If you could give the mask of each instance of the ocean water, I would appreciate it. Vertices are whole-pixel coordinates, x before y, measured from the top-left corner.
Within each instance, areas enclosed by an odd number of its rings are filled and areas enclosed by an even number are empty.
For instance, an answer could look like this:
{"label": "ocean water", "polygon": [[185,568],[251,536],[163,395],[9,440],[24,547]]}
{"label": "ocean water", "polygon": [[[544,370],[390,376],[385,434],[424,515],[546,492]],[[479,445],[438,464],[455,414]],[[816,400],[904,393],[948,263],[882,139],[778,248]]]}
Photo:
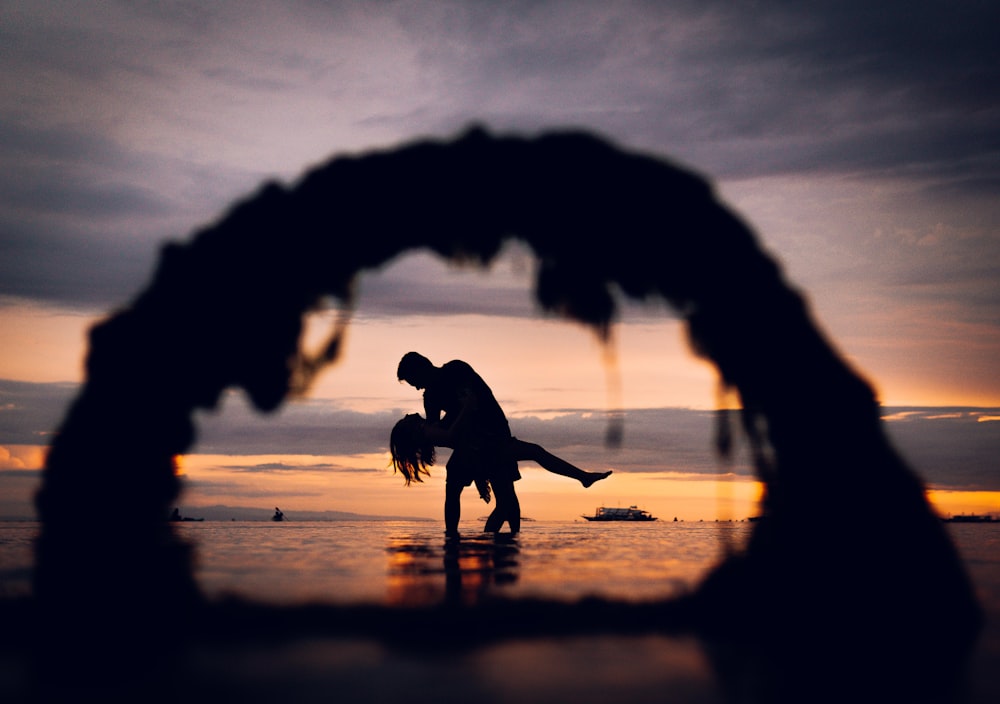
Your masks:
{"label": "ocean water", "polygon": [[454,598],[469,604],[487,596],[571,599],[594,596],[626,600],[653,599],[676,595],[691,587],[719,557],[723,547],[742,543],[751,523],[664,522],[596,524],[582,521],[526,522],[517,538],[495,537],[466,529],[459,542],[446,542],[438,521],[386,522],[185,523],[178,528],[199,549],[198,581],[209,595],[229,593],[281,603],[309,601],[401,605],[426,605]]}

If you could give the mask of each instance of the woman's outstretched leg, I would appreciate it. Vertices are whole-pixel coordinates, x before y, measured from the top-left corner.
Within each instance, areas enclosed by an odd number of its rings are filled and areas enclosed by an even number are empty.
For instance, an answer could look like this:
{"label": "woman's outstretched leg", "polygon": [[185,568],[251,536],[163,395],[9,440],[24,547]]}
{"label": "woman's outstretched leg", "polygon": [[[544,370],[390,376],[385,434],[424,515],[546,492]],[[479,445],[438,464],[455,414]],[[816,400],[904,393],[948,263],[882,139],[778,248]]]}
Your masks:
{"label": "woman's outstretched leg", "polygon": [[512,438],[515,459],[534,461],[548,471],[557,474],[578,480],[586,489],[594,483],[609,476],[613,471],[599,472],[590,472],[579,468],[551,453],[538,444],[526,442],[516,438]]}

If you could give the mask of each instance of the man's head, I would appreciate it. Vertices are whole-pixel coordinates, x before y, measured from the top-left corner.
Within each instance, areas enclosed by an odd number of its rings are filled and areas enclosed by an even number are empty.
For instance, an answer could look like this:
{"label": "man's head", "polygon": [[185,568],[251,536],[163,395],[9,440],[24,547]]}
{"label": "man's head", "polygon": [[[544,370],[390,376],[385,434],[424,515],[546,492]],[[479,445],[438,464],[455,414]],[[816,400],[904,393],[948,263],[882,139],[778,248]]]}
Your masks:
{"label": "man's head", "polygon": [[404,381],[418,389],[426,388],[436,368],[429,359],[418,353],[410,351],[401,358],[397,371],[398,380]]}

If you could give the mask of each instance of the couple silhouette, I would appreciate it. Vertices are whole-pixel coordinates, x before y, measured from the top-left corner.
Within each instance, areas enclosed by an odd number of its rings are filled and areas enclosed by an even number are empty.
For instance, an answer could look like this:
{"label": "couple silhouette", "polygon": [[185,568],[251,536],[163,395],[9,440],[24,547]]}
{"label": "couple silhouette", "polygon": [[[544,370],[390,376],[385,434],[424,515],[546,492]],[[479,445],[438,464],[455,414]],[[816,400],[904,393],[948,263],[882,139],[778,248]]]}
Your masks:
{"label": "couple silhouette", "polygon": [[518,461],[534,461],[548,471],[578,480],[585,488],[613,473],[584,471],[537,445],[512,436],[507,418],[489,386],[469,364],[461,360],[452,360],[439,367],[418,352],[407,352],[398,363],[397,378],[423,391],[424,415],[410,414],[397,422],[390,434],[390,452],[394,469],[402,474],[408,485],[429,473],[428,468],[435,464],[437,447],[452,448],[452,453],[446,465],[446,491],[444,511],[446,537],[457,537],[461,511],[460,498],[465,487],[475,484],[483,500],[489,502],[491,494],[495,497],[495,508],[486,520],[485,531],[497,534],[506,521],[513,536],[520,531],[520,507],[514,484],[520,477]]}

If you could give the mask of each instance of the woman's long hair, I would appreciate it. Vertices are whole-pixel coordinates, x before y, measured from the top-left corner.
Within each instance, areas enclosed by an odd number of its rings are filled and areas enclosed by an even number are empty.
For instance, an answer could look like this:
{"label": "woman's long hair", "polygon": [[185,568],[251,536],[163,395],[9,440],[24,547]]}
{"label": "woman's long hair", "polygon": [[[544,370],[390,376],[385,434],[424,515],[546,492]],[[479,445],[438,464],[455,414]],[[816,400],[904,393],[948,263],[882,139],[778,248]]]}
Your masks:
{"label": "woman's long hair", "polygon": [[408,486],[413,481],[422,482],[421,474],[429,475],[428,467],[432,466],[435,461],[435,447],[427,441],[424,431],[424,419],[418,414],[408,414],[398,421],[393,428],[390,435],[390,452],[394,469],[403,475]]}

